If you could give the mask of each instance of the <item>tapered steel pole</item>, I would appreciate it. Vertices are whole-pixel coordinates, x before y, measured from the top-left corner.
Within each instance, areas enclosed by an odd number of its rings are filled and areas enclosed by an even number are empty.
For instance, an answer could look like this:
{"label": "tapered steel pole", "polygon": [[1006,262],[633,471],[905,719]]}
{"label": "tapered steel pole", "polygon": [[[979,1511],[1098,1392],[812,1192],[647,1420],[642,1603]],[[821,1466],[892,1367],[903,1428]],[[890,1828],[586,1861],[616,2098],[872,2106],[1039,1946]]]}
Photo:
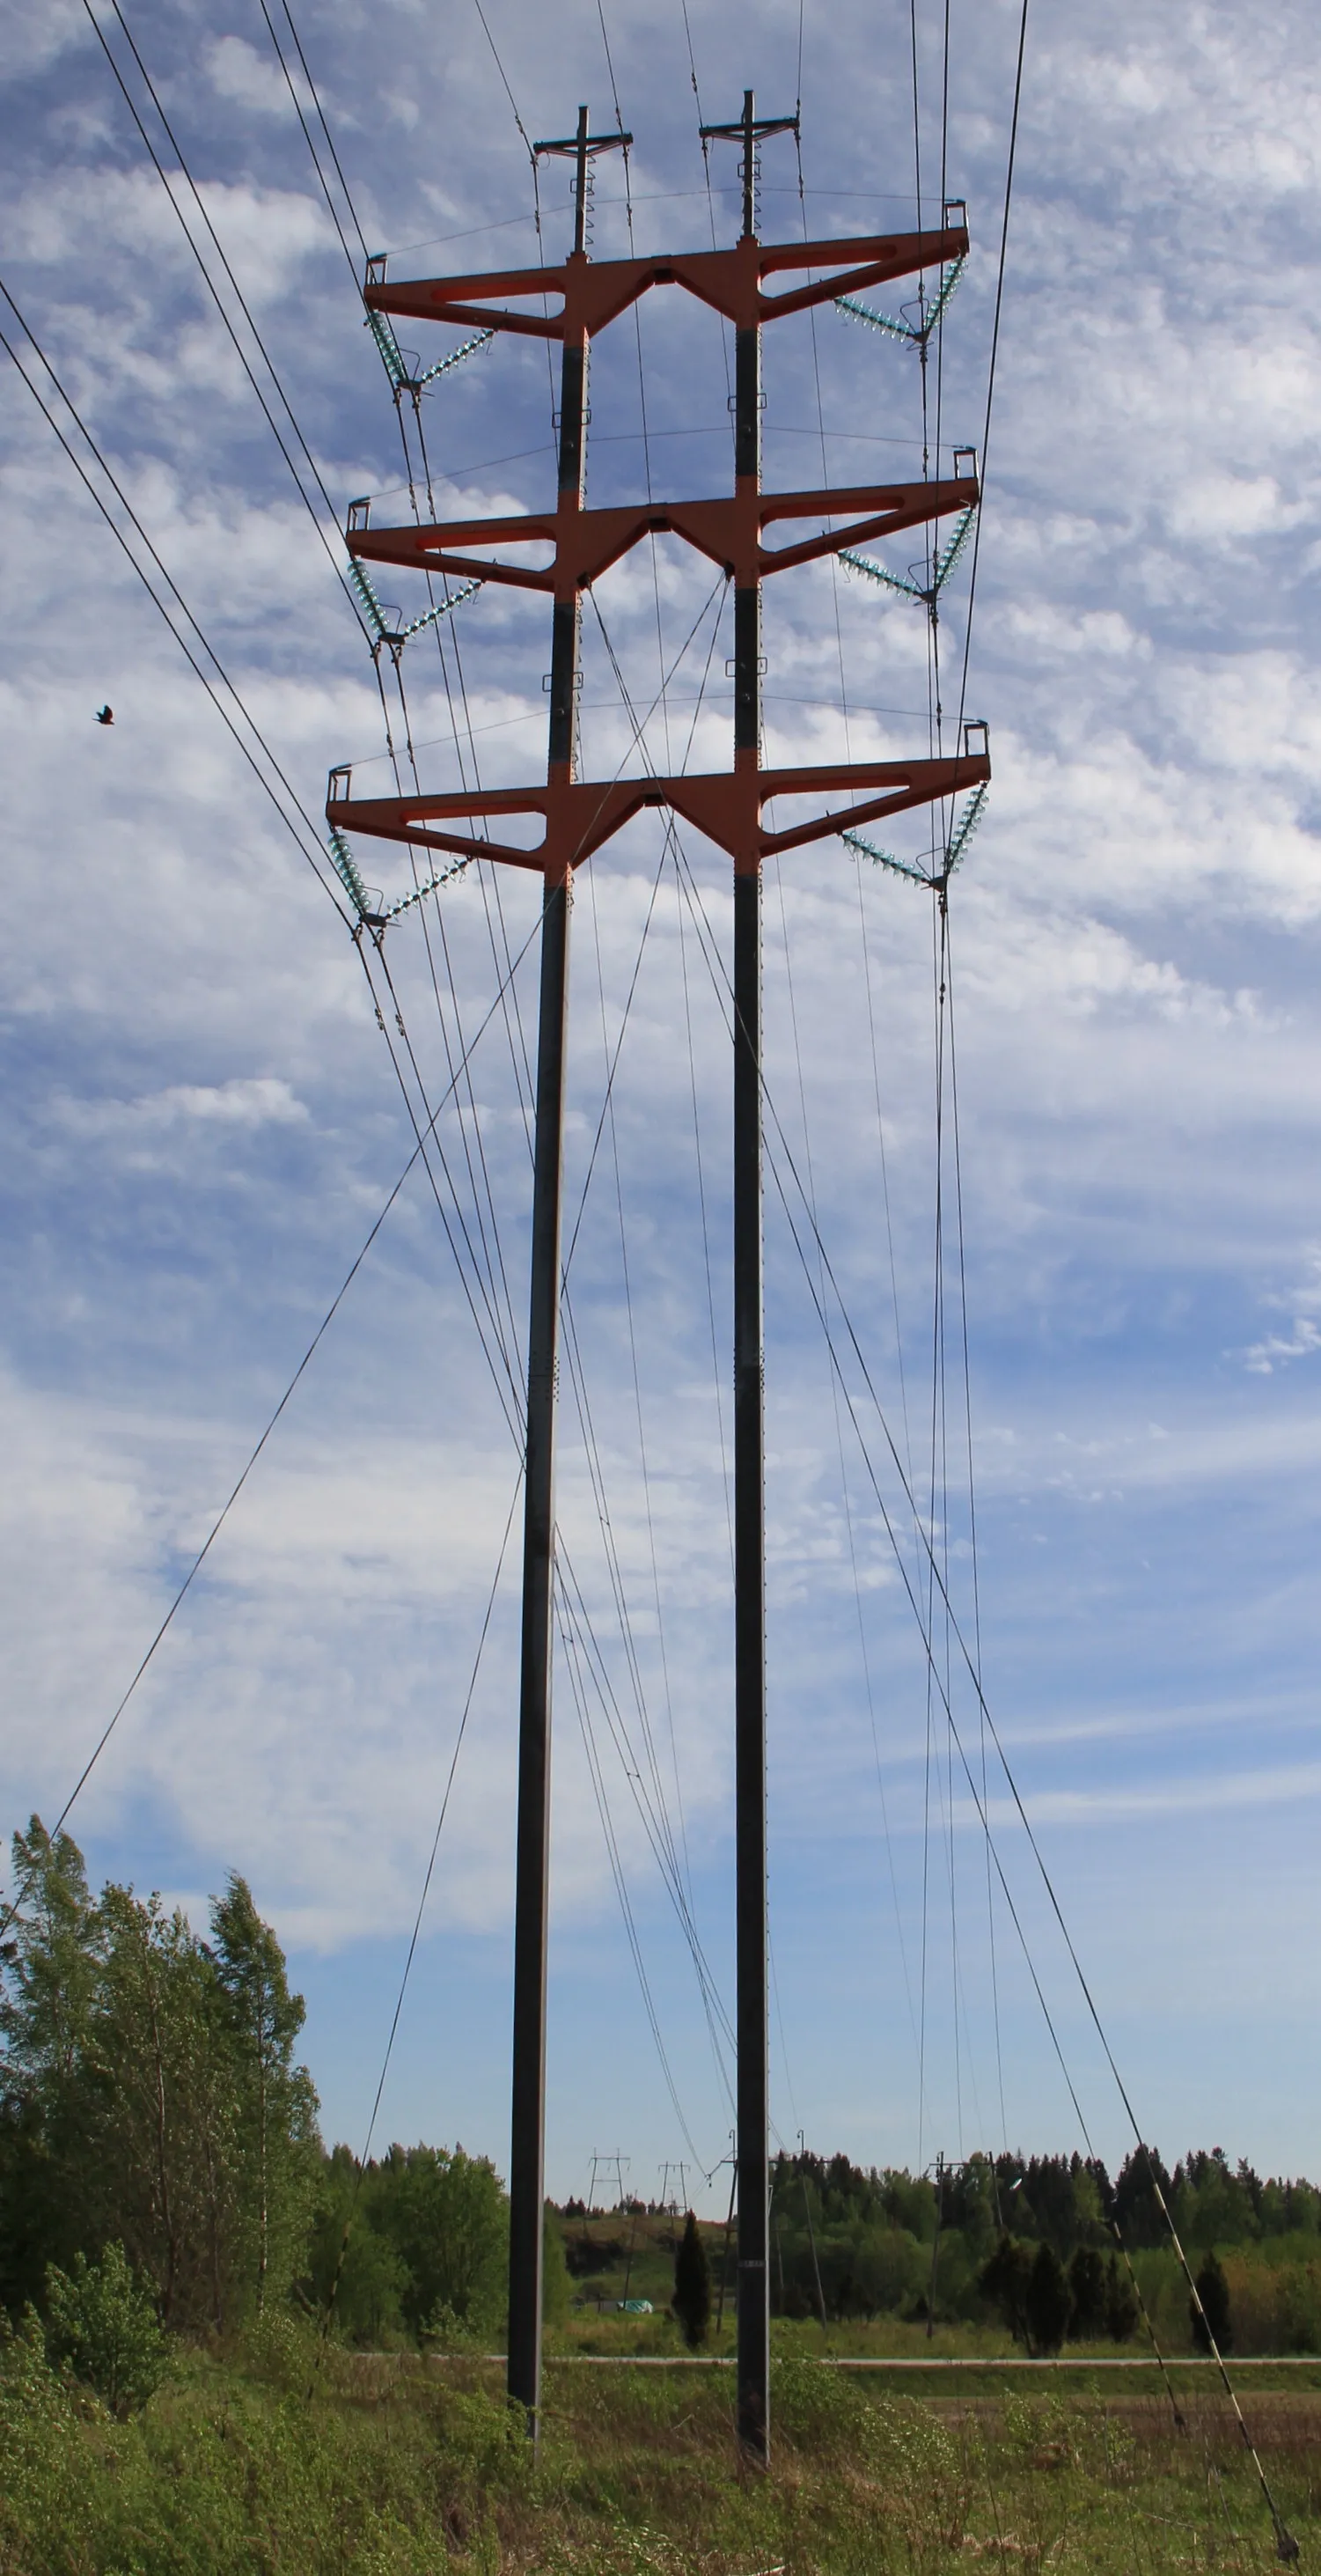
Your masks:
{"label": "tapered steel pole", "polygon": [[[572,856],[557,842],[548,858],[543,897],[529,1328],[515,1921],[509,2302],[507,2381],[510,2397],[526,2410],[528,2432],[536,2440],[539,2423],[543,2289],[544,2157],[554,1519],[554,1456],[559,1305],[565,1056]],[[548,781],[568,783],[574,774],[581,604],[571,570],[560,562],[553,611]],[[559,494],[581,508],[584,490],[587,338],[567,331],[563,346],[559,456]],[[575,256],[585,257],[589,111],[583,106],[577,123]]]}
{"label": "tapered steel pole", "polygon": [[[737,2276],[737,2414],[740,2439],[748,2456],[763,2465],[769,2457],[768,2091],[764,1511],[760,853],[755,834],[736,858],[734,889],[734,989],[735,1653],[738,2271]],[[761,608],[759,579],[739,581],[735,591],[735,773],[759,769],[761,741]],[[754,323],[736,332],[735,480],[740,497],[761,487],[760,325]],[[755,231],[754,159],[756,144],[753,92],[744,97],[743,237]]]}

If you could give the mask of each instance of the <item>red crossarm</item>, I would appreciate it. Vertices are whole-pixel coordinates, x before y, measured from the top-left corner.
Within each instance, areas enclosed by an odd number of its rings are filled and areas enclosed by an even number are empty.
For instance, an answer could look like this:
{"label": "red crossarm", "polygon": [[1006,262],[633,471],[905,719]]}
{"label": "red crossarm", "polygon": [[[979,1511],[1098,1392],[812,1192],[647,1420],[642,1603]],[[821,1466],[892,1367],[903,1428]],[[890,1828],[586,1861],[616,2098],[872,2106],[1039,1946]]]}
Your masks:
{"label": "red crossarm", "polygon": [[[581,510],[570,492],[553,512],[390,528],[350,527],[345,541],[356,559],[420,568],[544,592],[587,588],[646,535],[669,532],[682,538],[737,580],[747,582],[971,507],[979,496],[976,476],[964,475],[949,480],[792,493],[761,493],[749,488],[723,499],[637,504]],[[867,513],[832,531],[779,548],[768,548],[759,541],[768,522],[839,515],[852,511]],[[549,543],[556,551],[553,565],[536,567],[470,554],[468,548]]]}
{"label": "red crossarm", "polygon": [[[557,266],[401,282],[370,279],[364,294],[369,307],[394,316],[448,322],[467,328],[501,329],[554,340],[598,333],[655,285],[678,284],[739,327],[753,326],[926,269],[935,269],[967,254],[968,232],[961,224],[937,231],[793,244],[764,244],[748,236],[731,249],[639,259],[592,262],[576,252]],[[785,294],[764,295],[761,280],[774,272],[805,269],[831,272]],[[559,315],[515,312],[487,300],[495,296],[544,300],[558,294],[564,301]]]}
{"label": "red crossarm", "polygon": [[[356,800],[346,792],[328,801],[327,818],[331,828],[530,869],[561,882],[645,807],[666,805],[734,857],[737,872],[755,870],[764,858],[960,792],[989,779],[989,758],[981,752],[958,757],[760,770],[749,766],[724,773],[637,777],[604,782],[554,782],[522,788]],[[881,791],[786,830],[767,832],[762,823],[763,807],[776,798],[869,789]],[[530,849],[440,828],[445,822],[540,814],[545,824],[543,842]]]}

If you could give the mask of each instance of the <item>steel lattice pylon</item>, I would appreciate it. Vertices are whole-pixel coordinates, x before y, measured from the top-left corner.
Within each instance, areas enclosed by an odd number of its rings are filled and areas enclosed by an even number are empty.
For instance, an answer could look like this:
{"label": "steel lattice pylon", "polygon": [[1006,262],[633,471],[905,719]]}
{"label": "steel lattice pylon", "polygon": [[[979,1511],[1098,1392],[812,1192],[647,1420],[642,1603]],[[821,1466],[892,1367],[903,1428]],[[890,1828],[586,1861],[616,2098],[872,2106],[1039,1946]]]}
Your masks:
{"label": "steel lattice pylon", "polygon": [[[632,137],[591,137],[584,107],[575,137],[535,147],[576,161],[576,247],[560,266],[390,284],[374,260],[365,291],[369,313],[542,338],[562,344],[558,498],[553,512],[423,527],[372,528],[365,504],[355,505],[346,537],[352,558],[542,591],[554,601],[547,781],[521,789],[354,799],[350,771],[332,771],[326,817],[343,853],[350,833],[536,871],[543,882],[527,1411],[514,1990],[509,2387],[535,2435],[540,2401],[554,1454],[569,913],[573,872],[645,806],[666,806],[727,852],[734,864],[735,1686],[737,1947],[738,2422],[746,2452],[764,2463],[769,2435],[767,1914],[766,1907],[760,902],[762,859],[979,786],[990,777],[985,749],[953,757],[768,769],[761,764],[761,582],[772,574],[974,506],[979,488],[970,469],[949,480],[776,494],[761,491],[761,335],[763,324],[965,257],[967,227],[834,241],[763,245],[754,229],[756,142],[796,120],[757,120],[750,91],[737,124],[703,131],[743,143],[743,235],[732,249],[591,262],[585,221],[591,157]],[[727,572],[735,587],[734,762],[728,772],[584,782],[575,775],[581,593],[646,535],[676,534]],[[658,285],[680,286],[735,327],[735,492],[722,498],[589,509],[585,505],[586,372],[592,338]],[[775,796],[831,798],[849,798],[788,830],[767,830],[762,811]],[[461,829],[511,815],[541,815],[544,837],[531,850]],[[764,543],[769,526],[844,516],[846,524],[775,549]],[[551,564],[535,570],[494,558],[491,547],[536,541],[551,546]],[[383,937],[384,917],[368,910],[351,856],[345,859],[365,923]],[[808,272],[807,282],[768,295],[767,277]],[[559,295],[558,315],[519,308]]]}

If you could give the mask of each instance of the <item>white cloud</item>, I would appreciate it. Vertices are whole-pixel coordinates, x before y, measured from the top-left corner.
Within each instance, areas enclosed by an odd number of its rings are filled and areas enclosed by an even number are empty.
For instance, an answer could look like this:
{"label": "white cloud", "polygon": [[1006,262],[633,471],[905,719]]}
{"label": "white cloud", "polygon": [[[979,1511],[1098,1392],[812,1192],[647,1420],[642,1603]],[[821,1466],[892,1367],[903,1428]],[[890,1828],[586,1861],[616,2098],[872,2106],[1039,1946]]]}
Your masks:
{"label": "white cloud", "polygon": [[286,81],[273,55],[261,55],[241,36],[228,34],[212,42],[205,50],[203,59],[206,74],[219,96],[255,113],[293,120],[296,112]]}
{"label": "white cloud", "polygon": [[286,1125],[306,1122],[309,1112],[284,1079],[277,1077],[233,1078],[222,1085],[176,1085],[131,1101],[79,1100],[58,1093],[51,1101],[49,1114],[54,1122],[82,1136],[129,1135],[175,1128],[193,1121],[252,1129],[268,1125]]}

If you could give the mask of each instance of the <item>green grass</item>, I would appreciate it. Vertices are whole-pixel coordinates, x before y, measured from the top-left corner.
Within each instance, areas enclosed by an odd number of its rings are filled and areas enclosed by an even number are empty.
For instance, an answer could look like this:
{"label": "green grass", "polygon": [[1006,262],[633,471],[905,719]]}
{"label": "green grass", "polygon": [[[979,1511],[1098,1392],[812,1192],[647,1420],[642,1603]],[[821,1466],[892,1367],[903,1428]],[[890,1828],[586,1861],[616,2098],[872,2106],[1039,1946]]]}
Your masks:
{"label": "green grass", "polygon": [[[498,2372],[481,2363],[325,2354],[299,2329],[279,2324],[225,2356],[185,2355],[141,2416],[124,2425],[47,2369],[38,2345],[19,2339],[0,2352],[0,2576],[353,2576],[761,2576],[934,2576],[987,2564],[1068,2576],[1137,2576],[1183,2568],[1264,2569],[1275,2562],[1269,2521],[1225,2407],[1205,2388],[1184,2400],[1188,2429],[1177,2433],[1161,2397],[1053,2384],[1040,2394],[970,2383],[919,2396],[785,2352],[774,2370],[774,2462],[769,2476],[742,2467],[732,2431],[730,2373],[549,2367],[544,2437],[538,2461],[503,2405]],[[1321,2398],[1291,2387],[1248,2399],[1262,2455],[1307,2560],[1318,2539]]]}

